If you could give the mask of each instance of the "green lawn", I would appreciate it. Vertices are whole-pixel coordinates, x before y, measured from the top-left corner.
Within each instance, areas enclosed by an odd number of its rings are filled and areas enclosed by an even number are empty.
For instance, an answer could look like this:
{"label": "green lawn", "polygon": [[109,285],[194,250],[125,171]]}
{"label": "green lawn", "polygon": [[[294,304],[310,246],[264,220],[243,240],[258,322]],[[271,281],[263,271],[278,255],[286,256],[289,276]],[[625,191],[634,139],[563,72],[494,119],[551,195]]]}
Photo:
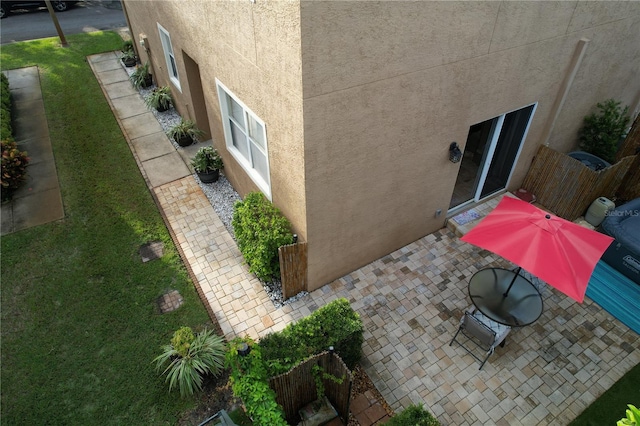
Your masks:
{"label": "green lawn", "polygon": [[[163,378],[157,375],[151,362],[179,326],[186,325],[198,328],[209,320],[111,111],[85,59],[90,54],[118,49],[123,42],[115,32],[97,33],[68,36],[69,48],[59,48],[57,38],[1,46],[2,70],[39,65],[45,106],[66,215],[64,220],[2,237],[1,298],[2,341],[1,356],[1,415],[3,424],[150,424],[173,424],[184,410],[194,405],[194,399],[181,399],[177,392],[169,394]],[[167,289],[178,289],[186,303],[175,312],[159,315],[154,301]],[[142,264],[137,252],[141,244],[158,239],[165,243],[166,253],[162,259]]]}
{"label": "green lawn", "polygon": [[615,425],[618,420],[626,417],[627,404],[631,404],[640,408],[640,364],[634,367],[609,389],[569,425],[572,426],[592,426]]}

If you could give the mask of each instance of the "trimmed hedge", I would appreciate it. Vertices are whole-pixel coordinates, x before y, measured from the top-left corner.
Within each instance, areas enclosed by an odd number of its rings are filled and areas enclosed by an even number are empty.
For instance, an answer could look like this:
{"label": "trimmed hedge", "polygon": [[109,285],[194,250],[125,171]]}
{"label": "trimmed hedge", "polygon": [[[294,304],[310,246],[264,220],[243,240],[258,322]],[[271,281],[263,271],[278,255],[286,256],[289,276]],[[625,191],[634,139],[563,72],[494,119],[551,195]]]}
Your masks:
{"label": "trimmed hedge", "polygon": [[430,413],[421,405],[411,405],[399,414],[393,417],[385,423],[385,426],[440,426],[440,424],[436,418]]}
{"label": "trimmed hedge", "polygon": [[308,357],[324,351],[333,346],[336,352],[343,360],[349,369],[353,369],[362,357],[363,329],[362,322],[359,316],[351,307],[346,299],[342,298],[334,301],[317,310],[313,313],[295,323],[291,323],[281,332],[271,333],[262,338],[259,343],[268,372],[269,377],[284,373]]}
{"label": "trimmed hedge", "polygon": [[271,202],[265,198],[263,194],[258,192],[251,192],[243,200],[235,203],[232,224],[238,247],[249,267],[249,271],[256,275],[258,279],[267,282],[280,279],[280,271],[278,247],[293,243],[293,235],[291,231],[291,224]]}
{"label": "trimmed hedge", "polygon": [[11,122],[11,98],[8,79],[4,73],[0,73],[0,100],[1,104],[0,119],[0,140],[13,140],[13,136]]}
{"label": "trimmed hedge", "polygon": [[26,178],[26,170],[29,160],[27,153],[19,150],[14,138],[11,122],[11,97],[9,87],[9,81],[4,73],[0,73],[0,135],[2,155],[1,165],[0,190],[0,197],[3,201],[11,199],[13,194],[20,186]]}
{"label": "trimmed hedge", "polygon": [[[360,317],[351,307],[346,299],[342,298],[328,304],[295,323],[289,324],[283,331],[267,335],[257,344],[249,338],[242,339],[238,338],[231,342],[226,357],[227,365],[231,370],[231,381],[234,395],[242,399],[247,410],[256,425],[274,426],[287,425],[282,408],[277,404],[275,392],[268,385],[269,378],[286,372],[310,356],[323,352],[330,346],[334,346],[335,351],[340,355],[350,369],[360,360],[363,337],[363,329]],[[239,356],[238,347],[245,342],[252,350],[245,356]]]}

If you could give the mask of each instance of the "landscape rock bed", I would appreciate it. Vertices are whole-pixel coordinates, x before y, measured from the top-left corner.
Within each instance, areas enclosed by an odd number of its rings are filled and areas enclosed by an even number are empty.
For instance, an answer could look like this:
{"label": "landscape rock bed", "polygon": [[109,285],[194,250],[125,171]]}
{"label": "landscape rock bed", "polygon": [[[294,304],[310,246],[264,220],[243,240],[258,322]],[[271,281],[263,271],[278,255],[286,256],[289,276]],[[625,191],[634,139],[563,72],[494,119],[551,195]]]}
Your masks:
{"label": "landscape rock bed", "polygon": [[[235,239],[232,223],[235,202],[242,200],[223,173],[221,173],[218,181],[206,184],[201,182],[194,171],[193,176],[231,236]],[[282,286],[278,280],[272,282],[262,282],[265,291],[276,308],[295,302],[309,293],[302,292],[295,296],[283,301]],[[152,112],[164,131],[166,132],[172,127],[180,122],[181,117],[173,107],[164,112],[159,112],[151,108]],[[156,86],[152,85],[150,87],[138,90],[143,100],[147,98]],[[175,140],[169,138],[176,149],[182,149]],[[128,68],[123,66],[129,75],[134,71],[134,67]]]}

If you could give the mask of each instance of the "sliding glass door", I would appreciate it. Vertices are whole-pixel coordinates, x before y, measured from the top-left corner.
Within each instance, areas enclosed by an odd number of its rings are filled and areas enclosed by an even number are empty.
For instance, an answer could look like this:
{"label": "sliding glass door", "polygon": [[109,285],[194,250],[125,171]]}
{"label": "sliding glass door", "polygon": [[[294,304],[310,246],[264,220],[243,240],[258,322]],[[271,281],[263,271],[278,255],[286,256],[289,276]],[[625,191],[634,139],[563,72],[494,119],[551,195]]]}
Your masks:
{"label": "sliding glass door", "polygon": [[472,202],[476,202],[506,188],[530,124],[536,105],[534,104],[471,126],[468,135],[460,167],[450,205],[450,210]]}

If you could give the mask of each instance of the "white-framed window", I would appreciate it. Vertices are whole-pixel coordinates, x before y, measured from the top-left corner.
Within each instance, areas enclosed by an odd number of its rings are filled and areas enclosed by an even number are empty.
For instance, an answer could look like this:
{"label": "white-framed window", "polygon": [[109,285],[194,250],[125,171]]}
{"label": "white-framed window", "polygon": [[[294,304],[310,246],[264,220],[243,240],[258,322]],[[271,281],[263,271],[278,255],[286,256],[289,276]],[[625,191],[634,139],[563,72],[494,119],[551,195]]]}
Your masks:
{"label": "white-framed window", "polygon": [[177,64],[172,45],[170,36],[167,30],[158,23],[158,28],[161,41],[163,48],[165,58],[170,81],[181,91],[181,89],[178,71]]}
{"label": "white-framed window", "polygon": [[221,110],[226,146],[228,150],[245,170],[254,182],[263,192],[267,198],[271,200],[271,193],[266,131],[264,122],[258,117],[245,105],[226,87],[216,78],[217,88]]}

